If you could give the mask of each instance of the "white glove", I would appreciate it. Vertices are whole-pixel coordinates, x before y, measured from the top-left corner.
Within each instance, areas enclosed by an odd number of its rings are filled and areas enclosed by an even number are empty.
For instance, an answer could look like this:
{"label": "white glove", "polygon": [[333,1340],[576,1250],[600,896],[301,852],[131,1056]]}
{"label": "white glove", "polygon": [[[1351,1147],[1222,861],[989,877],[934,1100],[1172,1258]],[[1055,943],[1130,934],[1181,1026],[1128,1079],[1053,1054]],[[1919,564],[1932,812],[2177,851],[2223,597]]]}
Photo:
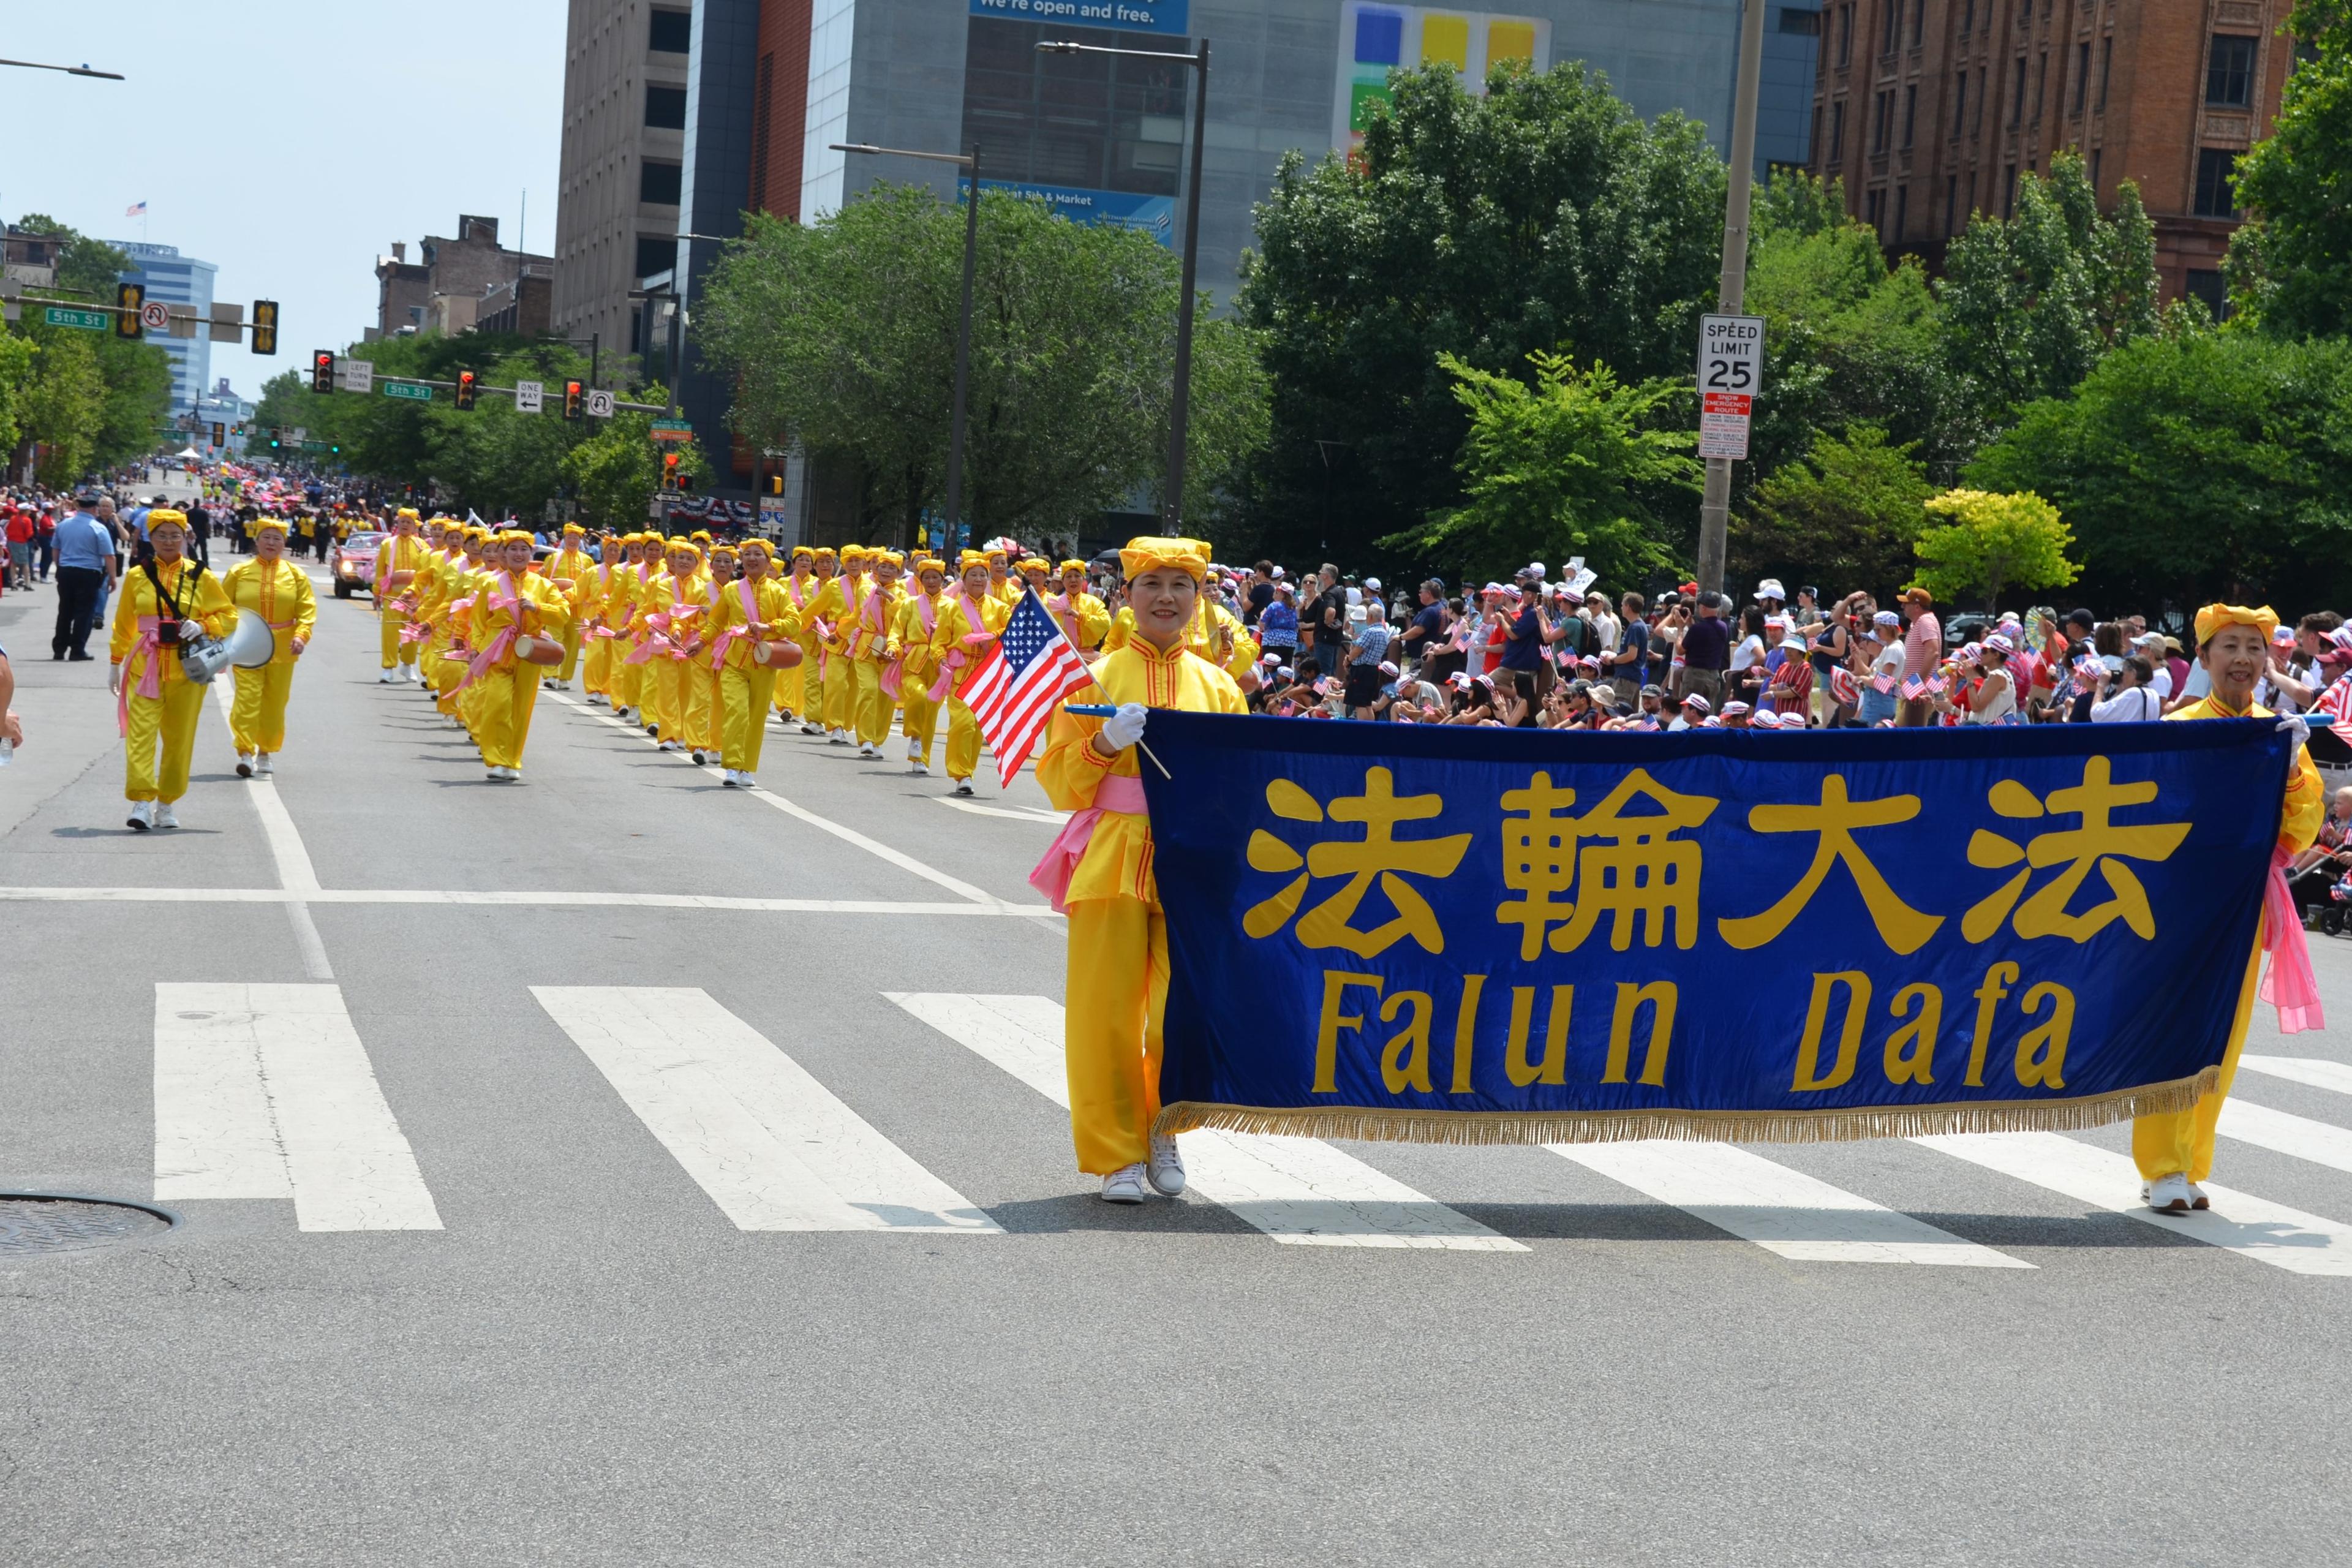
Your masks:
{"label": "white glove", "polygon": [[1134,703],[1120,704],[1115,713],[1104,722],[1100,734],[1106,742],[1115,749],[1123,751],[1136,745],[1144,734],[1149,710],[1144,705]]}
{"label": "white glove", "polygon": [[2307,745],[2310,732],[2309,726],[2304,716],[2298,713],[2280,716],[2275,728],[2278,732],[2292,732],[2295,749],[2299,752]]}

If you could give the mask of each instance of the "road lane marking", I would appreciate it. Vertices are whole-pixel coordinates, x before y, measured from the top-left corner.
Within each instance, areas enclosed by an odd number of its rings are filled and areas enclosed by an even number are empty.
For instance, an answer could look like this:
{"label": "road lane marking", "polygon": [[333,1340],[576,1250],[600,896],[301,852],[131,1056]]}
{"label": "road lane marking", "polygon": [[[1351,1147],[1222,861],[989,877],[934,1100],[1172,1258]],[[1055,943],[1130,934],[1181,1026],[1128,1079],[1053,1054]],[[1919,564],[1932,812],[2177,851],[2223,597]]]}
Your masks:
{"label": "road lane marking", "polygon": [[2220,1135],[2344,1172],[2352,1173],[2352,1131],[2328,1123],[2284,1112],[2231,1097],[2223,1100],[2217,1129]]}
{"label": "road lane marking", "polygon": [[0,887],[0,902],[307,903],[526,907],[629,907],[741,912],[857,914],[929,918],[1054,917],[1049,906],[1031,905],[772,899],[692,894],[633,893],[579,890],[386,889],[339,889],[308,892],[260,888],[26,887]]}
{"label": "road lane marking", "polygon": [[2352,1065],[2327,1059],[2248,1054],[2241,1056],[2239,1068],[2341,1093],[2352,1094]]}
{"label": "road lane marking", "polygon": [[927,796],[940,805],[969,814],[1060,826],[1068,819],[1062,814],[1025,808],[986,805],[951,795]]}
{"label": "road lane marking", "polygon": [[2033,1268],[2029,1262],[1969,1241],[1731,1144],[1644,1139],[1621,1142],[1546,1145],[1552,1152],[1781,1257],[1796,1261],[1938,1265],[2010,1268]]}
{"label": "road lane marking", "polygon": [[1001,1235],[990,1216],[907,1155],[774,1045],[698,988],[532,986],[532,994],[610,1082],[645,1125],[740,1230],[785,1231],[873,1230]]}
{"label": "road lane marking", "polygon": [[[1306,1246],[1403,1247],[1517,1252],[1529,1249],[1318,1139],[1243,1135],[1202,1129],[1181,1135],[1190,1191],[1230,1211],[1280,1243]],[[1063,1007],[1044,996],[884,993],[886,998],[1066,1110],[1068,1102],[1063,1048]]]}
{"label": "road lane marking", "polygon": [[[893,847],[819,815],[778,794],[764,784],[740,792],[975,903],[993,906],[1003,902],[985,890],[942,872]],[[658,749],[658,739],[646,734],[641,726],[633,726],[565,693],[543,691],[541,695]],[[695,764],[689,752],[659,753],[675,757],[680,765],[696,769],[715,779],[724,779],[725,769],[718,763]]]}
{"label": "road lane marking", "polygon": [[158,984],[155,989],[155,1198],[292,1198],[300,1231],[436,1230],[443,1226],[409,1145],[381,1091],[372,1066],[335,984]]}
{"label": "road lane marking", "polygon": [[2210,1183],[2201,1183],[2214,1207],[2183,1215],[2156,1213],[2138,1197],[2141,1182],[2132,1159],[2051,1131],[1925,1136],[1911,1141],[2095,1207],[2127,1215],[2168,1233],[2187,1237],[2300,1275],[2352,1276],[2352,1227]]}
{"label": "road lane marking", "polygon": [[[316,892],[320,886],[306,847],[271,778],[256,777],[243,782],[257,815],[283,888],[293,893]],[[306,972],[313,981],[329,982],[334,977],[321,938],[304,901],[290,899],[286,905],[296,945]],[[233,679],[215,678],[211,685],[226,722],[233,713]]]}

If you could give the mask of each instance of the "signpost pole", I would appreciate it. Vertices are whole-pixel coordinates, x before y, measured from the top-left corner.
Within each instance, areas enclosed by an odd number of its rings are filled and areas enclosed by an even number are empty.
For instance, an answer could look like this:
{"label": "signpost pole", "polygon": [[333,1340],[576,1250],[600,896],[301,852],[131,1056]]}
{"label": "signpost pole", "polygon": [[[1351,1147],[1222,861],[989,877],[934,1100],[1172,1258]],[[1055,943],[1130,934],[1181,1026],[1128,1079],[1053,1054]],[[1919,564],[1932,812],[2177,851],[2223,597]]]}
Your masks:
{"label": "signpost pole", "polygon": [[[1733,120],[1717,310],[1722,315],[1739,315],[1743,309],[1763,28],[1764,0],[1745,0]],[[1702,591],[1722,589],[1727,548],[1732,459],[1713,457],[1706,460],[1696,580]]]}

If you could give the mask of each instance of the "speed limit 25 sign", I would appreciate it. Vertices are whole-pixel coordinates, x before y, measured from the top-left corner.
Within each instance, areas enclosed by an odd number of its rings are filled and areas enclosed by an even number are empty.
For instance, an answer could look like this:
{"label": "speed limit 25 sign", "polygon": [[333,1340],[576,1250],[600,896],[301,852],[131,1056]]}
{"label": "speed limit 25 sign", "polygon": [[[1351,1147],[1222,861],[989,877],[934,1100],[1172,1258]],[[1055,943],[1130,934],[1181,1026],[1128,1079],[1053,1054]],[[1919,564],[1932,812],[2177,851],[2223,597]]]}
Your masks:
{"label": "speed limit 25 sign", "polygon": [[1747,458],[1753,401],[1762,389],[1764,321],[1759,316],[1704,315],[1696,369],[1702,402],[1699,455],[1706,458]]}

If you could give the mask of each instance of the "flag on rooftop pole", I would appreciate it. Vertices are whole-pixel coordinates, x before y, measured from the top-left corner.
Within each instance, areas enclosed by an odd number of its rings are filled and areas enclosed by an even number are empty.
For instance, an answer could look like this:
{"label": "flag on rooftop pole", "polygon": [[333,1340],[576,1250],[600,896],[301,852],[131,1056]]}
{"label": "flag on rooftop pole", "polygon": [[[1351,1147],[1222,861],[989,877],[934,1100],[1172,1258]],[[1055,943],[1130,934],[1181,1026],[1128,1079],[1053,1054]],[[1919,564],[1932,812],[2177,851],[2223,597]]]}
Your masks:
{"label": "flag on rooftop pole", "polygon": [[961,692],[997,761],[1001,787],[1008,787],[1030,755],[1056,707],[1068,693],[1088,684],[1091,678],[1084,662],[1033,589],[1026,589],[999,638],[968,674]]}
{"label": "flag on rooftop pole", "polygon": [[126,208],[125,216],[143,216],[147,214],[148,205],[146,201],[142,200]]}

